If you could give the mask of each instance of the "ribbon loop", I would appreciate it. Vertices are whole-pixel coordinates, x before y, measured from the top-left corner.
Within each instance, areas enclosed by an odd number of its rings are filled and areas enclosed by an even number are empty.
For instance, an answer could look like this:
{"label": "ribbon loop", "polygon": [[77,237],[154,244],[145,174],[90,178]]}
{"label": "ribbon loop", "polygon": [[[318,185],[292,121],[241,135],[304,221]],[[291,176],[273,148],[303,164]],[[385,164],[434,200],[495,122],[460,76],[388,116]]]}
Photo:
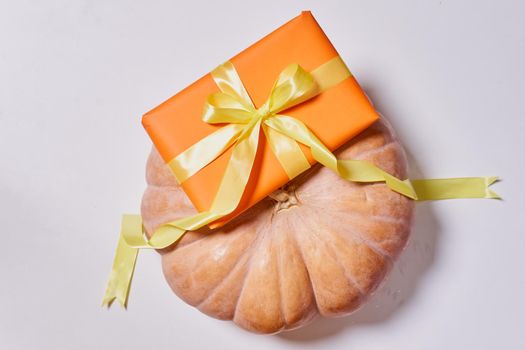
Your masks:
{"label": "ribbon loop", "polygon": [[304,70],[302,67],[297,64],[291,64],[282,71],[272,89],[268,101],[270,113],[275,114],[301,103],[313,97],[319,92],[318,87],[312,75]]}
{"label": "ribbon loop", "polygon": [[256,109],[252,101],[233,65],[229,60],[214,69],[211,74],[216,84],[222,92],[236,98],[244,104],[246,108],[250,109]]}
{"label": "ribbon loop", "polygon": [[205,104],[202,119],[205,122],[213,124],[218,123],[241,123],[246,124],[252,119],[255,109],[246,105],[244,101],[234,96],[222,92],[218,92],[209,96]]}

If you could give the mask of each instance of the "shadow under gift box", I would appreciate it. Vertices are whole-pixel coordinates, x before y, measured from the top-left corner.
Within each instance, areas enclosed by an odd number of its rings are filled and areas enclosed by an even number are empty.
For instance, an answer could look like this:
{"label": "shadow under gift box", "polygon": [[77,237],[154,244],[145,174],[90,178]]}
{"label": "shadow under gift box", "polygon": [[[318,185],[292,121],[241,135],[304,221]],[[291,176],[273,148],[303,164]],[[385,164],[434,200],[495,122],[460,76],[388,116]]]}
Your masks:
{"label": "shadow under gift box", "polygon": [[[290,64],[297,63],[307,71],[311,71],[337,56],[337,52],[310,12],[305,11],[231,59],[256,108],[260,107],[266,100],[281,71]],[[280,113],[296,118],[304,123],[330,150],[334,150],[372,124],[379,117],[353,76],[350,77],[312,99]],[[209,95],[220,90],[209,73],[144,115],[142,122],[154,144],[166,163],[200,140],[224,126],[208,124],[201,119],[204,103]],[[230,214],[212,223],[209,227],[214,228],[222,225],[255,204],[290,180],[266,141],[261,131],[258,151],[247,186],[236,210]],[[208,210],[212,203],[232,152],[232,147],[182,184],[183,189],[195,207],[200,212]],[[308,148],[300,145],[311,165],[315,163]]]}

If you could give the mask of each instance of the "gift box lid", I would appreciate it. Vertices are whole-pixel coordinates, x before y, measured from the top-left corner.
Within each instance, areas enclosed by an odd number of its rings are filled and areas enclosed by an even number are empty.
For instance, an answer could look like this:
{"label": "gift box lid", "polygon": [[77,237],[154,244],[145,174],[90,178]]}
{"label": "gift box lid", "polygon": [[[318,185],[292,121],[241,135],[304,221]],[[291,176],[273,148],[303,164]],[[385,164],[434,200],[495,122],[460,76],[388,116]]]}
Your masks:
{"label": "gift box lid", "polygon": [[[337,52],[310,12],[305,11],[231,59],[255,106],[259,107],[265,102],[272,87],[280,72],[291,63],[297,63],[307,71],[311,71],[337,56]],[[145,114],[142,119],[143,125],[163,159],[168,162],[201,139],[215,131],[223,125],[211,125],[201,120],[205,100],[209,95],[219,90],[211,75],[207,74],[197,81]],[[335,86],[306,102],[287,110],[281,113],[298,119],[307,125],[329,149],[334,150],[349,140],[378,119],[378,115],[361,89],[354,77],[350,76]],[[261,133],[260,144],[250,178],[238,208],[234,212],[214,223],[212,228],[225,223],[285,184],[290,180]],[[231,153],[231,148],[180,185],[197,210],[202,211],[209,209],[216,193]],[[308,148],[301,146],[310,164],[315,163]]]}

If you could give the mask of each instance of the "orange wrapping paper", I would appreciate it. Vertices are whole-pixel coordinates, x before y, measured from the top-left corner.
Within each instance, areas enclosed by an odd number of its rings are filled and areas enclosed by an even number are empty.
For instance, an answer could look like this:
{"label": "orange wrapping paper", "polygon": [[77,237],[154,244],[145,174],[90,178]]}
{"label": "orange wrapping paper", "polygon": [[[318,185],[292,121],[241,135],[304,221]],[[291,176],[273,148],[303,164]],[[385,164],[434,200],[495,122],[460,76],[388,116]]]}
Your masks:
{"label": "orange wrapping paper", "polygon": [[[264,103],[279,73],[291,63],[297,63],[305,69],[311,71],[338,55],[336,51],[310,12],[304,12],[231,59],[256,107]],[[144,115],[142,121],[143,125],[166,163],[201,139],[215,131],[222,126],[208,124],[201,120],[204,103],[209,95],[219,90],[209,73],[199,80]],[[293,108],[286,110],[285,114],[298,119],[305,123],[330,150],[334,150],[366,128],[376,120],[378,116],[353,76],[312,99]],[[289,181],[289,179],[261,133],[260,146],[247,187],[238,207],[233,213],[214,223],[212,228],[223,224],[253,205]],[[231,153],[231,148],[181,185],[183,189],[198,211],[209,210]],[[307,148],[301,145],[310,165],[315,162]]]}

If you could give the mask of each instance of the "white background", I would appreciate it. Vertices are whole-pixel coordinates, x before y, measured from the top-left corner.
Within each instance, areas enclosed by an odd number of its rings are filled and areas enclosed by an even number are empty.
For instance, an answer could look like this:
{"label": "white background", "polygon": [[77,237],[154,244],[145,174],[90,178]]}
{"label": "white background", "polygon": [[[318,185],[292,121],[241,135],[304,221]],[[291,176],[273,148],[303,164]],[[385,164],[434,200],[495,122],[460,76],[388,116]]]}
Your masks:
{"label": "white background", "polygon": [[[0,348],[5,349],[205,349],[524,349],[525,275],[524,269],[525,125],[524,109],[525,49],[524,3],[520,1],[277,1],[152,1],[0,1]],[[151,250],[140,254],[128,311],[99,307],[118,235],[121,212],[137,212],[144,187],[144,166],[151,144],[140,124],[141,115],[225,60],[295,16],[303,9],[310,9],[381,112],[391,120],[411,156],[412,173],[429,177],[499,175],[504,179],[494,187],[506,200],[460,200],[418,204],[412,240],[384,287],[362,310],[344,319],[320,320],[300,330],[275,336],[254,336],[228,323],[210,318],[181,302],[164,282],[157,253]]]}

